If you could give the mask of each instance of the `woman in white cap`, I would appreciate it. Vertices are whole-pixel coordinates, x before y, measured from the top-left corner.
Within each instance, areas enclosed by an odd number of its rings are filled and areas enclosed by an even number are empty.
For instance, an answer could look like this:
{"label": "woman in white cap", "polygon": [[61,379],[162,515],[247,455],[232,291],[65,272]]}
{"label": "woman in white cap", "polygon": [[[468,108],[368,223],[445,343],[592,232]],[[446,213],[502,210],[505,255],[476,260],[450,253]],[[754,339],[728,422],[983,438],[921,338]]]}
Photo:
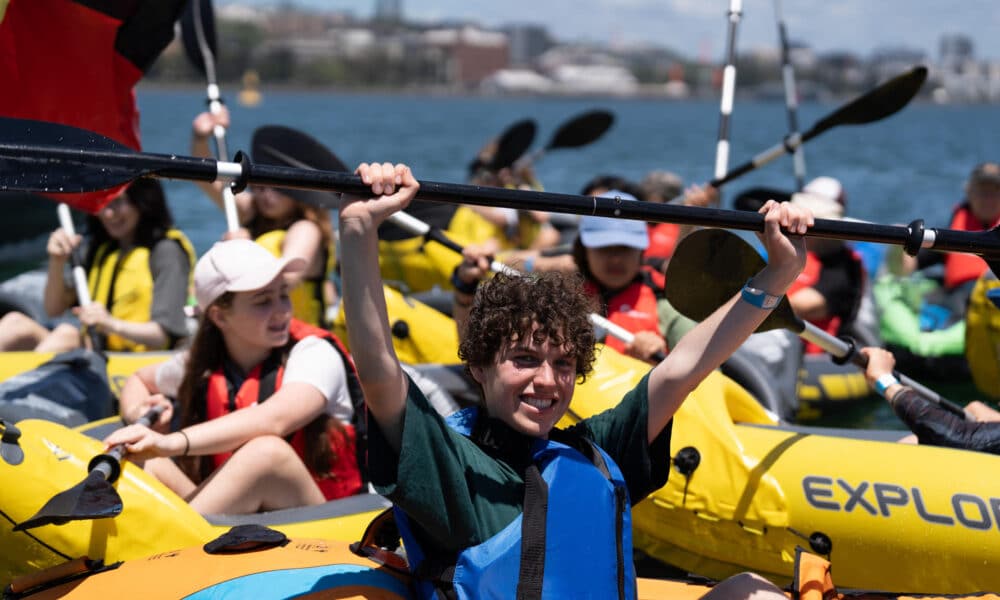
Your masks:
{"label": "woman in white cap", "polygon": [[[137,461],[201,513],[246,513],[319,503],[358,492],[362,487],[355,417],[363,403],[352,362],[337,339],[330,333],[292,318],[287,279],[305,268],[302,258],[276,258],[255,242],[237,239],[218,243],[198,261],[195,271],[195,292],[203,316],[191,347],[162,364],[142,368],[126,382],[120,401],[123,420],[133,422],[155,404],[166,409],[152,429],[133,424],[114,433],[105,440],[108,446],[125,442],[131,460]],[[180,428],[168,433],[175,409],[167,397],[176,397]]]}
{"label": "woman in white cap", "polygon": [[[332,201],[333,195],[327,192],[250,185],[248,191],[236,195],[235,200],[241,230],[226,233],[225,238],[241,237],[255,240],[276,256],[290,258],[298,257],[305,261],[305,267],[299,272],[288,277],[294,315],[305,322],[326,327],[326,309],[336,297],[330,279],[335,263],[333,228],[328,209],[320,203]],[[347,170],[340,160],[318,141],[299,131],[284,126],[261,126],[253,132],[251,156],[258,163],[325,170]],[[216,123],[228,128],[229,114],[224,108],[218,116],[207,112],[199,114],[193,122],[192,153],[197,156],[211,156],[208,141]],[[222,184],[198,183],[202,189],[217,206],[224,208]]]}

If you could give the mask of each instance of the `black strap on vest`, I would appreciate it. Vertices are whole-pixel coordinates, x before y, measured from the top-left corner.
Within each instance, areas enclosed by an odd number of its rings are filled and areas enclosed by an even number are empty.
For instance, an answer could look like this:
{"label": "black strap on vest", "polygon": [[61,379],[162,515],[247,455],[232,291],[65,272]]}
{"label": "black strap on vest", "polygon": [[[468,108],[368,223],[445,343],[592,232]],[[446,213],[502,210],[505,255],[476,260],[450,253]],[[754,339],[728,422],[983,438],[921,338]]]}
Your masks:
{"label": "black strap on vest", "polygon": [[525,485],[525,492],[521,530],[521,550],[519,574],[516,596],[517,600],[533,600],[541,598],[545,564],[546,528],[548,501],[548,485],[541,476],[537,464],[530,464],[524,473]]}

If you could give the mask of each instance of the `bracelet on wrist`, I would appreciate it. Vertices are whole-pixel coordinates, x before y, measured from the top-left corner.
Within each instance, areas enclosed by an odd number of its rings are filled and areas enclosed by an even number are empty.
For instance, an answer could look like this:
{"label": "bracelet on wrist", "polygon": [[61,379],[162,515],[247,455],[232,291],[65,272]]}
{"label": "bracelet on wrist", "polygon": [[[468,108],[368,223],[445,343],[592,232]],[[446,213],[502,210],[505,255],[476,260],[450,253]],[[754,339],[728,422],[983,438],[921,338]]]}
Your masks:
{"label": "bracelet on wrist", "polygon": [[479,284],[479,279],[471,283],[468,283],[462,280],[458,275],[461,264],[455,267],[452,273],[450,281],[455,291],[469,296],[474,295]]}
{"label": "bracelet on wrist", "polygon": [[741,299],[746,302],[758,308],[766,310],[770,310],[776,307],[783,296],[777,295],[773,295],[761,289],[751,286],[752,278],[749,278],[741,290]]}
{"label": "bracelet on wrist", "polygon": [[885,398],[887,389],[892,386],[900,384],[899,380],[891,373],[885,373],[877,378],[875,382],[874,387],[877,393]]}
{"label": "bracelet on wrist", "polygon": [[187,457],[190,451],[190,441],[188,436],[185,431],[182,429],[177,431],[184,439],[185,443],[185,447],[183,452],[181,456]]}

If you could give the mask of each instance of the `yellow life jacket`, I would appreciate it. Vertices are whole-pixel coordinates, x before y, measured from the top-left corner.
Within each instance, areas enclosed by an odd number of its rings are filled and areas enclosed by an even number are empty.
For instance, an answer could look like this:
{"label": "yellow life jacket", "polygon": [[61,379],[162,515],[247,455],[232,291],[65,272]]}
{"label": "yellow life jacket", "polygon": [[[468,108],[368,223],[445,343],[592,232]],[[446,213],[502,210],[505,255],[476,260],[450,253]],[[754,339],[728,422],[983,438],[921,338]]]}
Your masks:
{"label": "yellow life jacket", "polygon": [[[334,264],[334,252],[329,248],[325,248],[325,263],[322,275],[305,279],[289,293],[292,305],[293,316],[300,320],[325,329],[328,325],[325,320],[326,306],[324,295],[324,285],[332,273]],[[276,229],[265,233],[257,237],[255,241],[277,257],[282,257],[283,244],[288,230]]]}
{"label": "yellow life jacket", "polygon": [[491,238],[499,242],[499,250],[522,249],[529,248],[541,231],[541,224],[522,213],[518,214],[517,232],[519,241],[516,245],[514,240],[510,239],[504,226],[494,224],[467,206],[459,206],[456,211],[449,225],[448,232],[476,242],[481,243]]}
{"label": "yellow life jacket", "polygon": [[995,399],[1000,399],[1000,308],[996,307],[986,295],[990,290],[1000,288],[1000,281],[988,271],[976,283],[971,294],[966,315],[965,355],[974,381],[978,389],[985,394]]}
{"label": "yellow life jacket", "polygon": [[[143,246],[132,247],[123,257],[116,243],[107,242],[98,247],[88,274],[88,286],[92,299],[105,305],[112,317],[129,322],[148,322],[151,316],[153,297],[153,276],[150,269],[150,248]],[[107,334],[106,350],[140,352],[167,348],[150,348],[114,334]],[[194,248],[186,236],[178,229],[169,229],[164,236],[179,243],[189,260],[189,288],[193,274],[196,255]]]}

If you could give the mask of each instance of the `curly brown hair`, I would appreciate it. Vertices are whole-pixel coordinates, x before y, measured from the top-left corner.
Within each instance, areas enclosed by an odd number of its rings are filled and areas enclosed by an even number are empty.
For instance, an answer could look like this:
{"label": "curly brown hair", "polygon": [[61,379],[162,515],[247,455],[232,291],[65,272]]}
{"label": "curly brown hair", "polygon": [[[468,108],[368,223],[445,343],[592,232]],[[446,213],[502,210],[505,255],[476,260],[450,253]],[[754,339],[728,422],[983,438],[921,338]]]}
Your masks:
{"label": "curly brown hair", "polygon": [[[510,276],[499,274],[479,286],[465,327],[466,332],[459,348],[459,357],[469,366],[488,366],[494,364],[501,349],[512,340],[532,335],[535,342],[540,343],[546,340],[565,349],[576,361],[576,373],[582,382],[592,370],[595,357],[595,333],[587,317],[594,309],[593,300],[584,293],[582,279],[577,273],[539,272],[523,276]],[[539,327],[532,333],[535,323]]]}

